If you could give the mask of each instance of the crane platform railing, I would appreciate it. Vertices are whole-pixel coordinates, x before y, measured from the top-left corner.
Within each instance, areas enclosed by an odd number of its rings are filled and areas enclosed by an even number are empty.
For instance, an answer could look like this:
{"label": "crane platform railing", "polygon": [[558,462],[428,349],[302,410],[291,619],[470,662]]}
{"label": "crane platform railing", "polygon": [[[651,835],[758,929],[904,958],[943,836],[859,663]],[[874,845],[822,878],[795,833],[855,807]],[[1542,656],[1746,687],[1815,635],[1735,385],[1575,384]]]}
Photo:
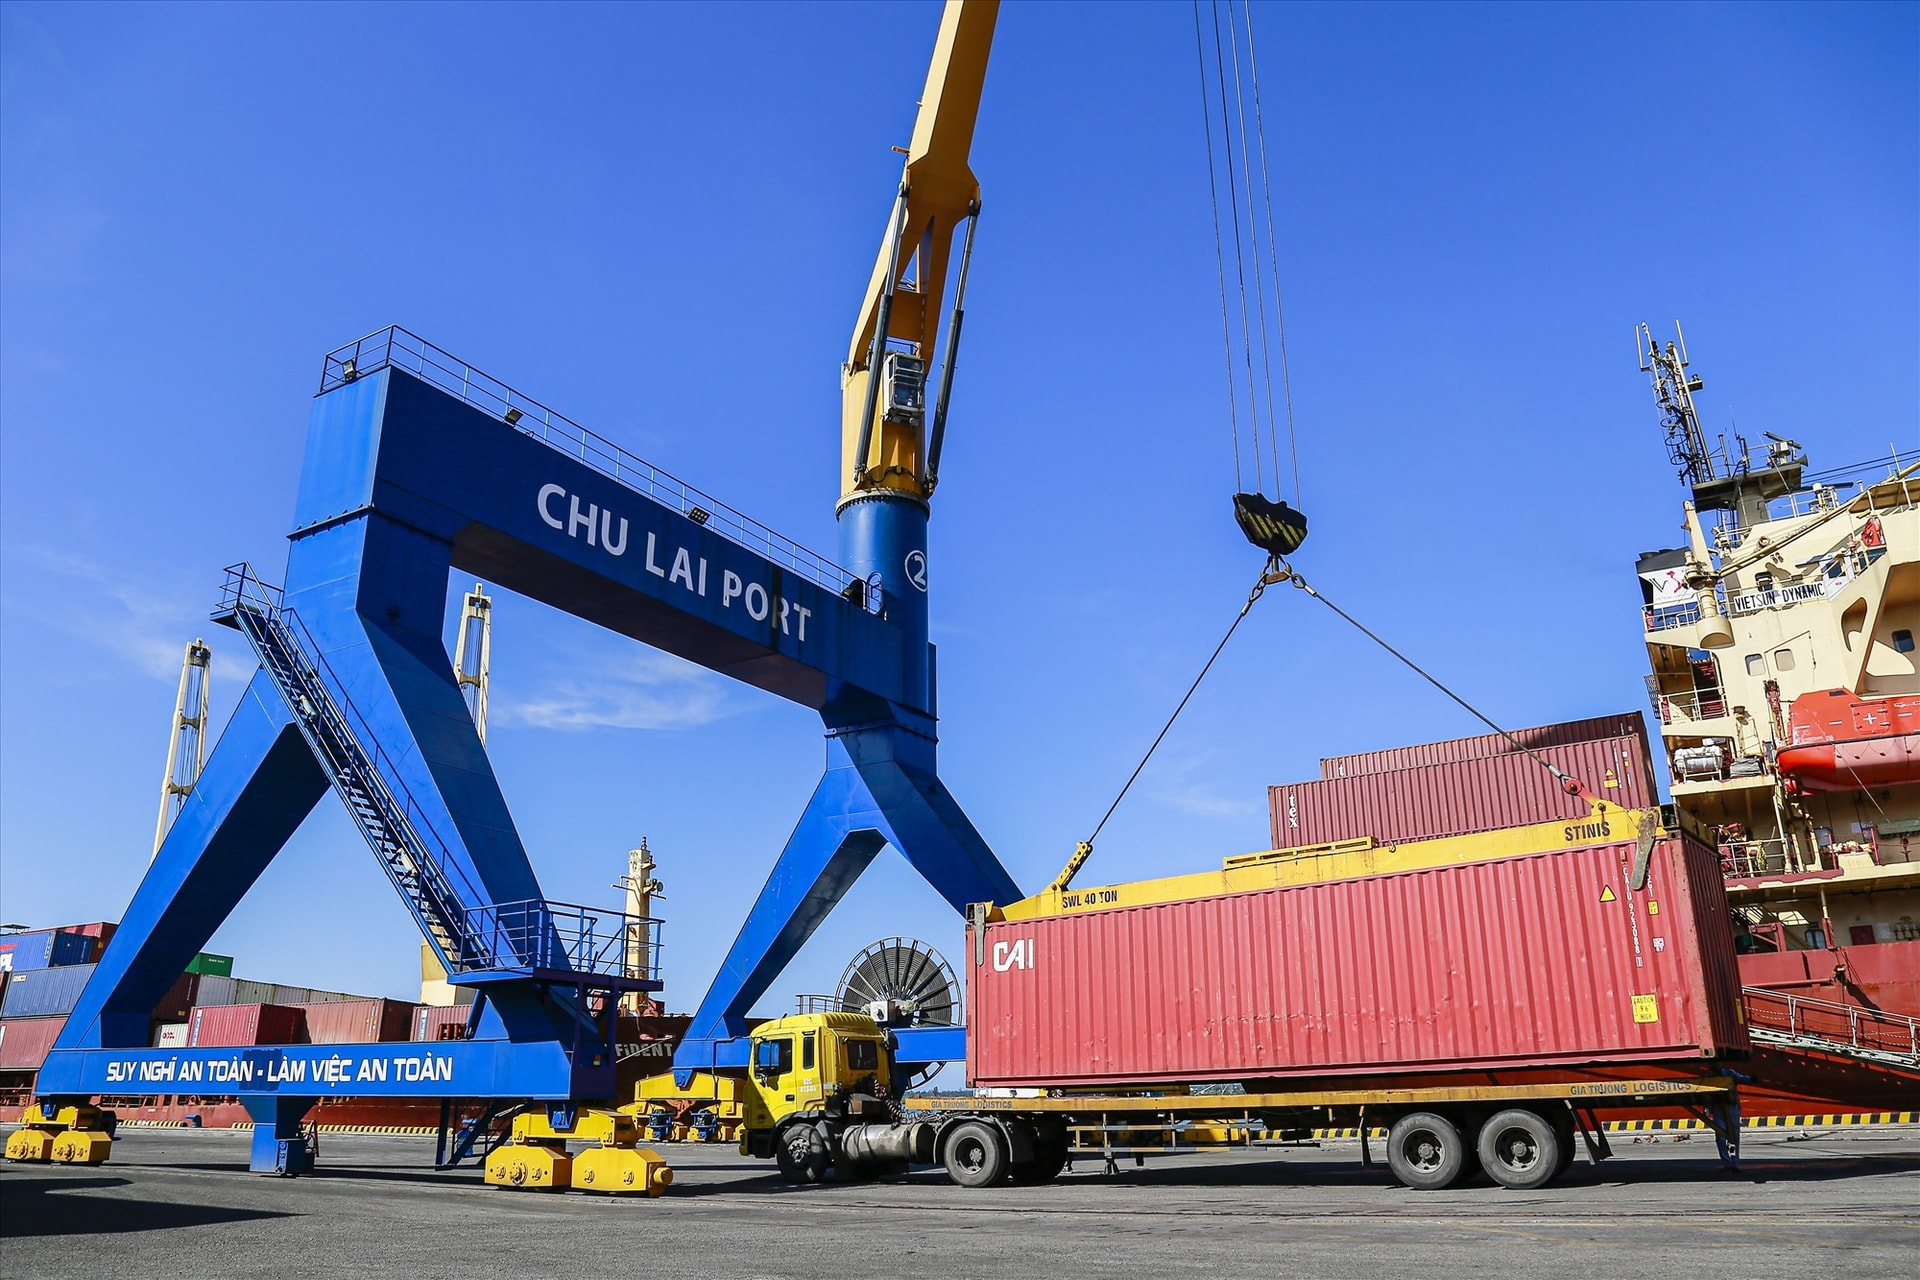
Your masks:
{"label": "crane platform railing", "polygon": [[402,369],[607,476],[627,488],[676,511],[708,529],[835,594],[854,595],[855,583],[864,591],[864,579],[638,457],[408,331],[393,325],[325,355],[319,393],[329,392],[385,367]]}
{"label": "crane platform railing", "polygon": [[279,589],[265,583],[245,563],[229,567],[214,619],[242,630],[294,716],[294,721],[390,879],[453,976],[476,973],[574,973],[597,979],[651,982],[657,967],[659,922],[617,912],[539,899],[492,904],[448,853],[448,845],[402,781],[400,773],[294,610],[283,605]]}
{"label": "crane platform railing", "polygon": [[1823,1051],[1920,1070],[1920,1018],[1839,1002],[1822,1000],[1768,988],[1744,988],[1749,1034],[1757,1041]]}

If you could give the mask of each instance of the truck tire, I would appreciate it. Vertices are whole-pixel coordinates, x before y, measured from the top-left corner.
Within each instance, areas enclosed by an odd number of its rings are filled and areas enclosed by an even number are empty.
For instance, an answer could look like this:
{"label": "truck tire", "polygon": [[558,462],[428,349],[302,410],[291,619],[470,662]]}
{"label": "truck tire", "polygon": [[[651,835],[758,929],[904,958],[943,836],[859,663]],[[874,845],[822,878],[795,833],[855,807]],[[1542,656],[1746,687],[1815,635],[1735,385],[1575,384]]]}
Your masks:
{"label": "truck tire", "polygon": [[1009,1168],[1009,1152],[1005,1137],[994,1125],[979,1121],[966,1121],[957,1126],[946,1141],[943,1163],[953,1181],[962,1187],[975,1188],[993,1185],[1005,1177]]}
{"label": "truck tire", "polygon": [[790,1183],[809,1184],[823,1181],[830,1162],[825,1140],[812,1124],[794,1122],[776,1134],[775,1156],[782,1177]]}
{"label": "truck tire", "polygon": [[1481,1165],[1490,1178],[1501,1186],[1517,1190],[1537,1189],[1553,1179],[1561,1170],[1562,1140],[1554,1125],[1531,1109],[1515,1108],[1498,1112],[1482,1126],[1478,1144]]}
{"label": "truck tire", "polygon": [[1571,1112],[1556,1115],[1554,1129],[1561,1145],[1554,1175],[1555,1180],[1564,1176],[1576,1161],[1580,1143],[1574,1118]]}
{"label": "truck tire", "polygon": [[1033,1142],[1034,1157],[1031,1161],[1014,1164],[1011,1173],[1013,1182],[1024,1185],[1037,1185],[1053,1181],[1059,1176],[1067,1161],[1069,1152],[1067,1140],[1063,1135],[1056,1137],[1038,1137]]}
{"label": "truck tire", "polygon": [[1403,1185],[1420,1190],[1439,1190],[1452,1185],[1460,1176],[1466,1164],[1465,1142],[1457,1126],[1444,1116],[1429,1112],[1416,1112],[1401,1117],[1391,1127],[1388,1139],[1388,1164],[1393,1174]]}

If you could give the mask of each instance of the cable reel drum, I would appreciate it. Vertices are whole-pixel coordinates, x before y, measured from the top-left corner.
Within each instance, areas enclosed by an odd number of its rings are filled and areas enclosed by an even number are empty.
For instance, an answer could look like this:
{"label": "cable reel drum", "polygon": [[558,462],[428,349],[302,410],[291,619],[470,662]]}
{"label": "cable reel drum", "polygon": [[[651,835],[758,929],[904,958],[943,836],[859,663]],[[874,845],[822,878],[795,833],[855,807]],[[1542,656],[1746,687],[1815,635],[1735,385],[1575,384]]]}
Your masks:
{"label": "cable reel drum", "polygon": [[[918,940],[894,937],[872,943],[850,962],[839,981],[835,997],[842,1011],[866,1013],[883,1027],[956,1025],[960,1011],[960,986],[952,967],[934,948]],[[944,1063],[925,1064],[909,1078],[907,1088],[918,1087],[936,1075]]]}

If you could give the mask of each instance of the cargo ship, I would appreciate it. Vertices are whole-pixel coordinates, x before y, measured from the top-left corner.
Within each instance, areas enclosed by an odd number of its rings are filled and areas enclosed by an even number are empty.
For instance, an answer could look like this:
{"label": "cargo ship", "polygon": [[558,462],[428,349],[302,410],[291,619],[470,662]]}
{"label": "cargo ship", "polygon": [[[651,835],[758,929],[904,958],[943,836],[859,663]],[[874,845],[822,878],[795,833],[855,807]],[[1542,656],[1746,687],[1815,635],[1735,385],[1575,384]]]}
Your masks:
{"label": "cargo ship", "polygon": [[1682,545],[1646,551],[1638,559],[1650,698],[1675,807],[1717,847],[1733,911],[1744,983],[1804,1000],[1920,1016],[1920,548],[1920,450],[1829,470],[1815,470],[1799,442],[1772,434],[1758,450],[1742,439],[1710,449],[1693,400],[1704,381],[1692,372],[1682,334],[1661,346],[1643,325],[1639,345],[1682,487]]}

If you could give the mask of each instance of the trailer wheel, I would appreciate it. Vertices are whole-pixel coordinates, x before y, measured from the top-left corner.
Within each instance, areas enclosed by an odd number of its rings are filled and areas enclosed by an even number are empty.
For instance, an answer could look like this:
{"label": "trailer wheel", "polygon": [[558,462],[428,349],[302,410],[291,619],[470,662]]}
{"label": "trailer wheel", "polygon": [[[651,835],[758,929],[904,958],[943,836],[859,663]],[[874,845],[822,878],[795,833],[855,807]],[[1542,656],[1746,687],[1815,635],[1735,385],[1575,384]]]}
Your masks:
{"label": "trailer wheel", "polygon": [[814,1126],[803,1122],[789,1125],[776,1136],[775,1157],[782,1177],[790,1183],[803,1184],[818,1183],[824,1179],[829,1163],[826,1142]]}
{"label": "trailer wheel", "polygon": [[1553,1176],[1556,1180],[1562,1177],[1571,1169],[1577,1158],[1579,1140],[1575,1119],[1569,1110],[1556,1115],[1553,1127],[1561,1145]]}
{"label": "trailer wheel", "polygon": [[994,1125],[978,1121],[967,1121],[957,1126],[946,1142],[943,1163],[953,1181],[962,1187],[975,1188],[996,1184],[1008,1173],[1009,1154],[1005,1138]]}
{"label": "trailer wheel", "polygon": [[1533,1111],[1515,1108],[1500,1112],[1487,1121],[1480,1133],[1478,1151],[1482,1167],[1496,1183],[1514,1190],[1531,1190],[1543,1186],[1560,1172],[1562,1140],[1554,1125]]}
{"label": "trailer wheel", "polygon": [[1431,1112],[1416,1112],[1403,1116],[1393,1124],[1388,1137],[1388,1164],[1395,1177],[1407,1187],[1423,1190],[1438,1190],[1450,1186],[1460,1177],[1466,1162],[1465,1143],[1457,1126],[1449,1119]]}
{"label": "trailer wheel", "polygon": [[1033,1144],[1034,1157],[1030,1162],[1012,1165],[1012,1178],[1014,1182],[1025,1185],[1035,1185],[1050,1182],[1058,1177],[1067,1162],[1069,1151],[1066,1137],[1061,1135],[1053,1138],[1036,1138]]}

